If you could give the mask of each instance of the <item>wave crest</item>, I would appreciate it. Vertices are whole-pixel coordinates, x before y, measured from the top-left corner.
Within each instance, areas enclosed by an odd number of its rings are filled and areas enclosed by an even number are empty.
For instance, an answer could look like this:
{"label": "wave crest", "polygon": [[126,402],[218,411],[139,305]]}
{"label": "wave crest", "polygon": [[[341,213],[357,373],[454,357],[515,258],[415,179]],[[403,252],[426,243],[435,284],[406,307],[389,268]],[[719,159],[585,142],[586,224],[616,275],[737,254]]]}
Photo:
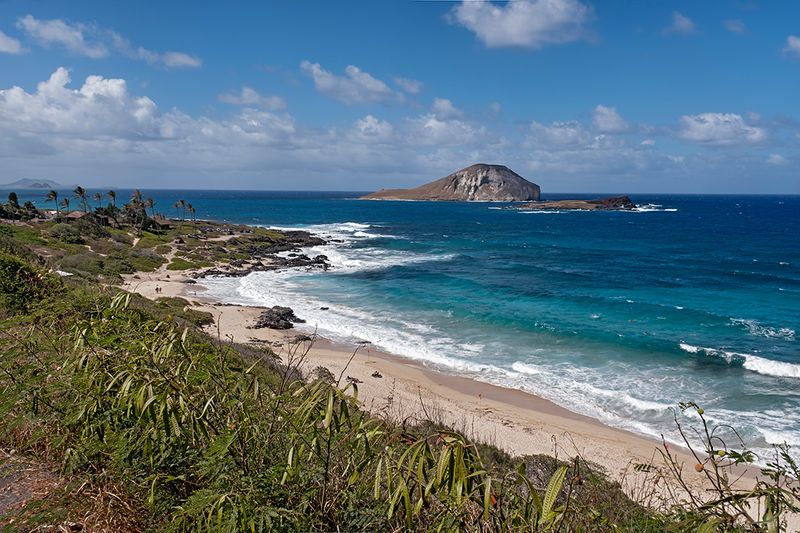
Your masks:
{"label": "wave crest", "polygon": [[705,347],[695,346],[685,343],[680,343],[679,346],[683,351],[694,354],[702,354],[721,359],[733,366],[740,366],[748,370],[764,375],[775,377],[784,377],[800,379],[800,365],[791,363],[773,360],[750,354],[746,354]]}

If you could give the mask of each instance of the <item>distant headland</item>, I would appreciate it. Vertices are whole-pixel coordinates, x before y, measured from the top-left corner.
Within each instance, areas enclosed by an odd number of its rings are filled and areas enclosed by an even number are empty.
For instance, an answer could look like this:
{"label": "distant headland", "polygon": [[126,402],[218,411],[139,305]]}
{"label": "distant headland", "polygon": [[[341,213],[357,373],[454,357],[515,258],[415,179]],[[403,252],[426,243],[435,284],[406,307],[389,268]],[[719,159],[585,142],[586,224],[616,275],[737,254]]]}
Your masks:
{"label": "distant headland", "polygon": [[63,185],[48,179],[35,179],[23,178],[10,183],[4,184],[0,184],[0,189],[55,189],[53,190],[64,189]]}

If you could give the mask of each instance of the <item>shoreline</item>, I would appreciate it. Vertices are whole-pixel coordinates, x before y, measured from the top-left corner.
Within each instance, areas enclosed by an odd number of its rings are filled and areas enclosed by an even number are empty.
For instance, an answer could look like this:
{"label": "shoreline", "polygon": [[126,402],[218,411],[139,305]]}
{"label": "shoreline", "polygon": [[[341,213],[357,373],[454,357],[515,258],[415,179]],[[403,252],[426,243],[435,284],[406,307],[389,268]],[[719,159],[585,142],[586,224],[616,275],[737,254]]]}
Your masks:
{"label": "shoreline", "polygon": [[[177,297],[190,301],[192,309],[211,313],[215,323],[203,329],[212,336],[239,343],[268,345],[285,362],[296,363],[301,356],[300,370],[306,375],[319,365],[326,368],[346,386],[348,377],[357,379],[359,400],[368,411],[397,420],[432,420],[462,432],[471,439],[494,445],[513,455],[545,454],[565,459],[578,455],[603,467],[612,478],[619,481],[635,475],[633,469],[635,463],[658,464],[664,463],[658,450],[662,445],[658,439],[607,425],[598,420],[575,412],[529,392],[496,385],[430,368],[423,363],[377,349],[370,344],[348,344],[313,335],[313,341],[294,342],[295,338],[311,336],[295,328],[286,330],[250,329],[264,308],[215,302],[203,296],[202,278],[194,284],[185,283],[192,273],[168,271],[163,267],[156,271],[126,276],[122,288],[148,298]],[[671,444],[670,451],[685,466],[696,462],[687,449]],[[372,376],[376,371],[381,377]]]}
{"label": "shoreline", "polygon": [[[219,303],[204,295],[206,288],[194,275],[205,269],[169,271],[167,262],[154,271],[124,275],[121,288],[153,300],[163,297],[183,298],[191,309],[210,313],[215,321],[202,329],[208,334],[221,340],[244,344],[267,345],[283,362],[309,376],[318,366],[327,369],[339,386],[356,385],[352,390],[363,408],[372,414],[402,424],[430,423],[439,424],[461,433],[474,442],[495,446],[512,456],[546,455],[566,462],[577,457],[598,467],[633,500],[649,508],[664,510],[693,498],[690,494],[713,493],[709,470],[694,468],[708,461],[703,450],[697,447],[694,453],[687,447],[605,424],[599,420],[575,412],[529,392],[440,371],[414,360],[377,349],[369,343],[344,343],[305,333],[293,327],[287,330],[250,329],[266,307]],[[760,466],[749,465],[727,467],[732,490],[750,491],[761,475]],[[266,268],[292,268],[309,264],[289,265],[284,262],[261,258],[268,261]],[[789,531],[800,530],[800,516],[787,514]],[[750,513],[755,519],[761,511],[761,502],[753,501]],[[229,270],[219,274],[232,275],[228,264],[219,264],[215,267]],[[673,476],[680,471],[681,483]]]}

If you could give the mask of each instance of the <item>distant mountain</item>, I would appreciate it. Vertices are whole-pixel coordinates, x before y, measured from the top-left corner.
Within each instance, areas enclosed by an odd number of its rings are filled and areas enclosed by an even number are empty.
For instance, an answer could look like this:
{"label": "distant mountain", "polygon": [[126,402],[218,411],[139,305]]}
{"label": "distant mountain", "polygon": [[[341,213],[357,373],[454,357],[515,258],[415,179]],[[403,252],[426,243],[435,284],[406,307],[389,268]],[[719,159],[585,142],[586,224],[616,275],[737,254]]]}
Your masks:
{"label": "distant mountain", "polygon": [[65,188],[63,185],[51,180],[43,179],[29,179],[20,179],[8,184],[0,184],[0,189],[52,189],[56,190]]}
{"label": "distant mountain", "polygon": [[522,201],[535,201],[539,199],[540,189],[538,185],[523,178],[505,166],[484,164],[476,164],[455,172],[445,177],[413,189],[385,189],[366,195],[361,199],[400,200],[457,201],[497,201],[501,202]]}

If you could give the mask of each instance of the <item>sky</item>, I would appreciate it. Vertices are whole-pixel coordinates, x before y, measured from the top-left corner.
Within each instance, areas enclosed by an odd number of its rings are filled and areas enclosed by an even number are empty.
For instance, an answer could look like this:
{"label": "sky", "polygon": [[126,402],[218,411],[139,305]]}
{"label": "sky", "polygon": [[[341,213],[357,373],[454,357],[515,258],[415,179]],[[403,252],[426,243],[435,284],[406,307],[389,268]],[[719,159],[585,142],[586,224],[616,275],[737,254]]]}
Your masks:
{"label": "sky", "polygon": [[0,184],[23,178],[42,178],[90,187],[367,191],[384,187],[415,186],[477,162],[504,164],[549,192],[800,193],[800,2],[609,0],[426,1],[164,2],[0,1]]}

